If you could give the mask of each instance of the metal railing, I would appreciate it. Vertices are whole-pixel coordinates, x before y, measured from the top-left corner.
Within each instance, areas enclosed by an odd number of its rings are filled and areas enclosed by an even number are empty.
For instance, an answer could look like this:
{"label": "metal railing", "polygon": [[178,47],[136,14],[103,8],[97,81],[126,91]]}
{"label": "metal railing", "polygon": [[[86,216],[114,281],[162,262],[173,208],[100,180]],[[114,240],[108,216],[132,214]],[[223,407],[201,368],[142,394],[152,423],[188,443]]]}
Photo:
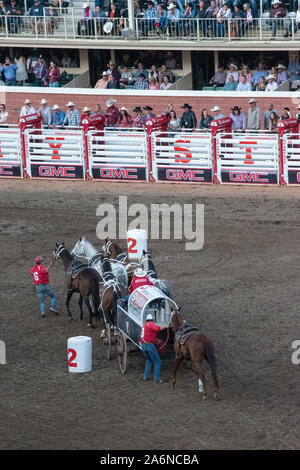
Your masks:
{"label": "metal railing", "polygon": [[40,17],[24,16],[0,16],[0,37],[13,38],[20,36],[26,36],[38,38],[56,39],[61,38],[66,40],[83,39],[97,40],[102,39],[119,40],[125,37],[131,39],[156,40],[170,40],[215,41],[267,41],[271,40],[292,41],[300,41],[300,29],[295,22],[295,16],[290,16],[283,18],[268,18],[262,17],[254,20],[250,23],[245,19],[236,18],[219,20],[215,18],[179,18],[175,21],[164,19],[153,19],[135,18],[135,31],[128,30],[128,18],[116,18],[112,20],[106,17],[96,17],[84,19],[80,16],[74,14],[73,8],[67,8],[64,15],[59,7],[57,16],[48,16],[48,8],[44,8],[44,15]]}

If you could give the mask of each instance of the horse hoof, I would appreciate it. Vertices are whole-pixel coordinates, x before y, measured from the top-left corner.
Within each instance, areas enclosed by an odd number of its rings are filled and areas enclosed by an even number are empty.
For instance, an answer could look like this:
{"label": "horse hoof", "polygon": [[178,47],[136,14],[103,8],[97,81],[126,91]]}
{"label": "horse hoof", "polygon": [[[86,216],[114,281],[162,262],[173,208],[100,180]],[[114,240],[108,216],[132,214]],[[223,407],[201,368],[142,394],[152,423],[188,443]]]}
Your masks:
{"label": "horse hoof", "polygon": [[207,398],[207,394],[204,394],[203,392],[202,399],[204,402]]}
{"label": "horse hoof", "polygon": [[219,393],[215,393],[214,396],[215,400],[220,401],[221,397],[220,399],[220,394]]}

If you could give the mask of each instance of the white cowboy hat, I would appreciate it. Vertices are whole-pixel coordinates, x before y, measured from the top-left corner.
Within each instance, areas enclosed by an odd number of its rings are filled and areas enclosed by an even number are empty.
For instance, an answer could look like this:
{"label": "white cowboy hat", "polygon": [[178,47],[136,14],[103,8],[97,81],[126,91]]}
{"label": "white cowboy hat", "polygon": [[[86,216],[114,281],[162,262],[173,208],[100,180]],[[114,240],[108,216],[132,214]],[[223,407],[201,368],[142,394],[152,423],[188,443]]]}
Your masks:
{"label": "white cowboy hat", "polygon": [[232,67],[234,67],[237,71],[238,69],[238,68],[235,64],[231,63],[229,67],[229,68]]}
{"label": "white cowboy hat", "polygon": [[111,21],[107,21],[104,25],[103,27],[103,31],[107,34],[108,34],[112,31],[113,27],[113,23]]}
{"label": "white cowboy hat", "polygon": [[148,273],[141,268],[137,268],[134,272],[134,275],[137,277],[145,277],[147,274]]}
{"label": "white cowboy hat", "polygon": [[250,104],[258,102],[255,100],[257,99],[250,99],[248,102]]}
{"label": "white cowboy hat", "polygon": [[108,74],[105,70],[102,74],[102,76],[107,76]]}
{"label": "white cowboy hat", "polygon": [[276,78],[274,74],[269,74],[266,78],[267,80],[271,79],[275,79]]}
{"label": "white cowboy hat", "polygon": [[82,8],[84,9],[88,7],[89,7],[88,3],[84,2],[86,3],[83,3]]}
{"label": "white cowboy hat", "polygon": [[151,321],[151,320],[153,321],[154,320],[154,316],[153,313],[149,312],[150,313],[147,313],[146,317],[146,321]]}
{"label": "white cowboy hat", "polygon": [[41,102],[41,104],[47,104],[47,100],[46,99],[42,99]]}
{"label": "white cowboy hat", "polygon": [[220,107],[219,106],[215,106],[210,110],[213,111],[220,111]]}
{"label": "white cowboy hat", "polygon": [[117,100],[116,100],[112,98],[110,100],[109,98],[106,102],[106,106],[109,107],[116,103]]}
{"label": "white cowboy hat", "polygon": [[120,111],[125,110],[123,111],[128,111],[126,107],[125,108],[124,106],[120,108]]}
{"label": "white cowboy hat", "polygon": [[285,70],[286,68],[284,65],[280,64],[277,66],[277,69],[281,69]]}
{"label": "white cowboy hat", "polygon": [[83,112],[91,111],[91,109],[86,106],[83,108]]}
{"label": "white cowboy hat", "polygon": [[26,98],[24,103],[27,104],[31,104],[31,100],[28,98]]}
{"label": "white cowboy hat", "polygon": [[176,5],[174,3],[170,3],[168,7],[166,8],[169,10],[174,9],[172,8],[176,8]]}
{"label": "white cowboy hat", "polygon": [[60,109],[60,106],[56,104],[51,108],[54,110]]}
{"label": "white cowboy hat", "polygon": [[66,107],[71,107],[76,105],[72,102],[68,102],[66,105]]}

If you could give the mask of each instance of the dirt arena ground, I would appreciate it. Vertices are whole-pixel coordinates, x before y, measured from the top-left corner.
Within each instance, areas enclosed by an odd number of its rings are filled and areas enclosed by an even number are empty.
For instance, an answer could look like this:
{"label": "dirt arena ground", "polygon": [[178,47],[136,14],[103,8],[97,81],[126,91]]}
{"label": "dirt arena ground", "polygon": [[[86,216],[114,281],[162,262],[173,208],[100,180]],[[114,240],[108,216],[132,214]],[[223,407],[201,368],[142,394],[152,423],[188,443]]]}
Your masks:
{"label": "dirt arena ground", "polygon": [[[239,187],[182,185],[140,185],[37,181],[0,181],[1,296],[0,313],[0,339],[6,342],[8,364],[0,366],[1,398],[0,449],[300,449],[299,398],[299,380],[300,366],[292,365],[292,342],[300,337],[299,322],[300,188]],[[160,276],[169,280],[173,286],[176,300],[183,308],[184,316],[212,338],[215,344],[222,400],[216,403],[211,394],[205,403],[199,399],[196,381],[191,371],[183,367],[179,370],[177,387],[173,391],[167,382],[158,386],[141,380],[145,361],[141,355],[131,355],[127,375],[120,374],[116,357],[109,363],[106,357],[106,349],[99,337],[100,329],[87,329],[87,317],[80,323],[76,296],[72,299],[73,322],[68,321],[64,305],[66,294],[62,264],[56,262],[51,271],[51,284],[57,294],[62,315],[56,318],[49,313],[44,321],[40,318],[38,302],[29,273],[36,255],[41,254],[49,261],[56,242],[63,241],[70,249],[83,234],[100,249],[103,241],[96,238],[96,207],[103,202],[118,203],[118,195],[128,195],[128,202],[161,203],[205,203],[205,246],[200,252],[184,251],[184,241],[149,241],[149,247]],[[93,372],[88,374],[69,374],[67,364],[67,337],[81,334],[93,336]],[[173,362],[167,359],[162,366],[162,378],[169,379]],[[205,366],[209,387],[211,384],[209,369]]]}

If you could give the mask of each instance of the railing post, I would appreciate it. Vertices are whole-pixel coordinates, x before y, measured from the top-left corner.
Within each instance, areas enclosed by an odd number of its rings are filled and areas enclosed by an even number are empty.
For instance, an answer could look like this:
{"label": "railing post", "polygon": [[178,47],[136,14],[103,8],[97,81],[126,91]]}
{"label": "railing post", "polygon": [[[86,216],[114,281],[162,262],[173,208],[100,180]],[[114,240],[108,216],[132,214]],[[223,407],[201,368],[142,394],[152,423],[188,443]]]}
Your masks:
{"label": "railing post", "polygon": [[197,33],[197,41],[200,41],[200,31],[199,18],[196,19]]}
{"label": "railing post", "polygon": [[44,6],[43,10],[43,14],[44,30],[44,35],[46,39],[47,37],[47,30],[46,15],[46,11],[45,13],[46,8]]}
{"label": "railing post", "polygon": [[63,18],[64,22],[65,34],[65,38],[66,40],[68,39],[67,35],[68,37],[67,32],[67,19],[65,14]]}
{"label": "railing post", "polygon": [[6,15],[5,17],[5,28],[6,36],[8,39],[8,19]]}
{"label": "railing post", "polygon": [[75,27],[75,23],[74,12],[74,8],[72,8],[72,24],[73,34],[73,38],[74,40],[76,36],[75,35],[75,30],[76,32]]}
{"label": "railing post", "polygon": [[263,38],[262,35],[262,19],[260,16],[259,21],[259,35],[261,42]]}
{"label": "railing post", "polygon": [[231,30],[230,32],[231,19],[229,18],[227,19],[228,33],[228,39],[230,43],[231,40]]}

